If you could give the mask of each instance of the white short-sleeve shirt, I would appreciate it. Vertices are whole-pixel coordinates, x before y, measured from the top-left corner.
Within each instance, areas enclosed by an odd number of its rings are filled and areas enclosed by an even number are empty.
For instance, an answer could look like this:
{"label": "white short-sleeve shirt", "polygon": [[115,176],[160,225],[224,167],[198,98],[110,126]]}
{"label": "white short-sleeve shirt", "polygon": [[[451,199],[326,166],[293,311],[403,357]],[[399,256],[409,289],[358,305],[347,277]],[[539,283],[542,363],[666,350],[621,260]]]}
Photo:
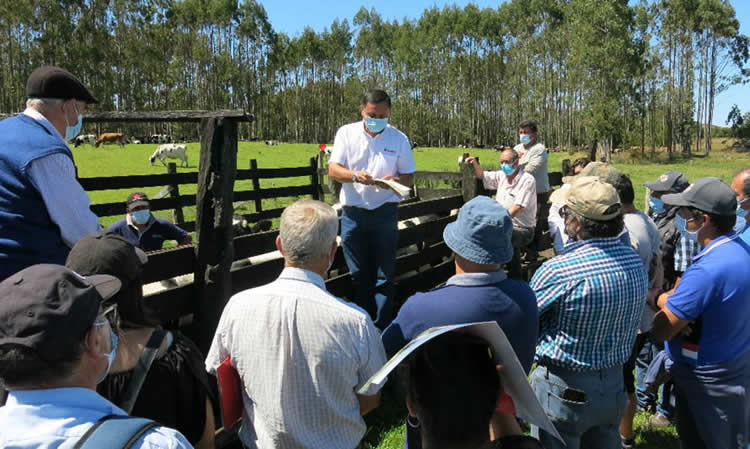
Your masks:
{"label": "white short-sleeve shirt", "polygon": [[[388,125],[383,132],[373,137],[366,132],[362,120],[342,126],[336,133],[333,152],[328,163],[336,163],[348,169],[356,171],[365,170],[375,178],[382,178],[386,176],[399,176],[403,174],[410,174],[416,172],[416,165],[410,144],[406,135],[393,126]],[[346,206],[353,206],[371,210],[379,207],[388,202],[400,202],[400,197],[390,190],[358,183],[343,183],[340,198],[341,203]]]}
{"label": "white short-sleeve shirt", "polygon": [[360,414],[356,393],[385,363],[386,357],[379,333],[365,311],[328,293],[320,275],[302,269],[286,267],[276,281],[264,286],[236,293],[225,306],[206,360],[206,369],[212,373],[229,356],[242,381],[244,410],[239,436],[246,448],[305,449],[351,449],[358,445],[366,430],[366,425]]}
{"label": "white short-sleeve shirt", "polygon": [[537,208],[536,185],[534,177],[522,170],[519,170],[512,183],[508,182],[508,178],[503,171],[484,171],[483,180],[485,188],[490,189],[497,189],[496,200],[508,211],[512,206],[517,205],[523,207],[515,215],[512,219],[513,227],[534,228],[536,225],[536,212]]}

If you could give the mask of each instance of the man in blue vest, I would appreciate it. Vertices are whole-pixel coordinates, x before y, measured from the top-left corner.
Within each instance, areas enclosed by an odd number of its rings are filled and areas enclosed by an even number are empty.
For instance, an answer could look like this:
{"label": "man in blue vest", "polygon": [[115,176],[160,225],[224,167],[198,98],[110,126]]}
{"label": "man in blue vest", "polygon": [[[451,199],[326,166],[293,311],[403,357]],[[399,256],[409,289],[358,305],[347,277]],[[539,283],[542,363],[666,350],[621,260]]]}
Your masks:
{"label": "man in blue vest", "polygon": [[34,70],[27,80],[26,93],[28,98],[25,112],[0,122],[0,281],[30,265],[42,263],[64,264],[70,248],[82,237],[100,229],[96,215],[89,210],[89,198],[77,180],[77,174],[72,154],[66,143],[76,137],[82,126],[82,115],[88,104],[97,103],[96,99],[74,75],[59,67],[44,66]]}

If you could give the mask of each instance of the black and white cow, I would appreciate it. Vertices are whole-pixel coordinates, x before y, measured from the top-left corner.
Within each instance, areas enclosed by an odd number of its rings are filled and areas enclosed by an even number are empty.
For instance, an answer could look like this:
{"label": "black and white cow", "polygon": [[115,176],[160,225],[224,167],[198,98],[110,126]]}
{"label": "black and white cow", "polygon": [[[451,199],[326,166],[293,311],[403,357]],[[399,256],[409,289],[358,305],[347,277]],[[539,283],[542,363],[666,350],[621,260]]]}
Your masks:
{"label": "black and white cow", "polygon": [[157,158],[166,166],[165,159],[178,159],[182,160],[181,166],[188,167],[188,161],[186,153],[187,149],[186,145],[178,144],[162,144],[157,147],[155,151],[149,159],[152,166]]}

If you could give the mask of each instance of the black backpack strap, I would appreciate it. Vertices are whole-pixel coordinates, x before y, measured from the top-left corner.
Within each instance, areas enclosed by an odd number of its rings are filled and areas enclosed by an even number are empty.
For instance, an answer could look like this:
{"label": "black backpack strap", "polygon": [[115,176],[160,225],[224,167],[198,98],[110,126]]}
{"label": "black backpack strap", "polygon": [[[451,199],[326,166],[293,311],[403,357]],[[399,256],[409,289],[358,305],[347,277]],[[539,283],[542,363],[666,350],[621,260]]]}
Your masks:
{"label": "black backpack strap", "polygon": [[143,418],[138,418],[121,415],[107,415],[102,418],[91,427],[76,444],[73,449],[130,449],[136,441],[148,431],[153,428],[158,426],[157,422]]}
{"label": "black backpack strap", "polygon": [[167,334],[167,331],[160,329],[155,329],[151,335],[142,354],[137,363],[129,383],[119,405],[126,413],[130,414],[134,406],[141,388],[145,380],[145,378],[157,354],[163,340]]}

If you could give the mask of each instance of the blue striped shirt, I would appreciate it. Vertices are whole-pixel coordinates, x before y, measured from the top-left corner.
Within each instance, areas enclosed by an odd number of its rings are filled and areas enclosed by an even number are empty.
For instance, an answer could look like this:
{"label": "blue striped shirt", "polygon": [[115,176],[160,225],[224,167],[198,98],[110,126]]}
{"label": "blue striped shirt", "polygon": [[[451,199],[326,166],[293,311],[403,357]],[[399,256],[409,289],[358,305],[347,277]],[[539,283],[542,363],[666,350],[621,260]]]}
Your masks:
{"label": "blue striped shirt", "polygon": [[694,257],[697,256],[701,249],[698,242],[686,239],[684,236],[680,235],[675,247],[674,260],[674,268],[677,273],[684,273],[691,264]]}
{"label": "blue striped shirt", "polygon": [[565,246],[561,254],[544,263],[531,279],[531,286],[536,294],[540,317],[540,333],[537,341],[536,360],[539,364],[556,366],[575,371],[604,369],[621,365],[629,358],[639,326],[644,306],[648,283],[648,275],[637,253],[617,237],[572,242]]}

